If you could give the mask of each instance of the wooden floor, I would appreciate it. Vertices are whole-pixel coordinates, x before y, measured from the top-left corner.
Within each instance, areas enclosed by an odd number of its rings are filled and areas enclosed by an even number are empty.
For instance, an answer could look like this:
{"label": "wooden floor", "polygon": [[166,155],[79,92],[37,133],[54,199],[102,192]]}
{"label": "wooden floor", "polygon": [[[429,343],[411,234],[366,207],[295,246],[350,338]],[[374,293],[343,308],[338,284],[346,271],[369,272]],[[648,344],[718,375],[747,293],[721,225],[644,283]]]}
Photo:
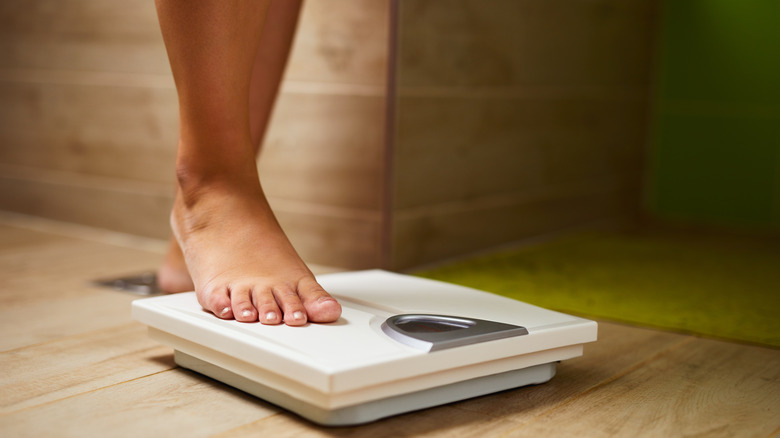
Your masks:
{"label": "wooden floor", "polygon": [[135,296],[88,285],[92,279],[154,268],[163,255],[160,243],[69,227],[61,227],[0,215],[0,437],[134,436],[263,436],[286,437],[313,436],[625,436],[768,436],[780,434],[780,350],[740,344],[602,322],[598,342],[586,346],[584,357],[562,362],[557,376],[547,384],[504,392],[350,428],[321,428],[264,402],[202,376],[175,367],[171,350],[148,339],[145,328],[130,319],[130,303]]}

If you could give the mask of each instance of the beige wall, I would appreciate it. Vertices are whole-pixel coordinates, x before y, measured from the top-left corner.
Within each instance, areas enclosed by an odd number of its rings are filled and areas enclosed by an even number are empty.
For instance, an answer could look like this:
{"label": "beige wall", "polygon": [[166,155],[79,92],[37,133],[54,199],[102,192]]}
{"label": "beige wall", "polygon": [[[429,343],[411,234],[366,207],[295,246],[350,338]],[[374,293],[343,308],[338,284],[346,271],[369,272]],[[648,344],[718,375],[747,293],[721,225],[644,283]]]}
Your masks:
{"label": "beige wall", "polygon": [[[168,214],[173,192],[173,167],[177,137],[177,107],[176,96],[152,0],[6,0],[0,3],[0,208],[157,238],[168,236]],[[283,225],[306,259],[336,266],[367,267],[379,264],[382,199],[388,28],[388,0],[311,0],[305,4],[290,63],[259,166],[268,195]]]}
{"label": "beige wall", "polygon": [[145,0],[123,2],[79,1],[12,0],[0,2],[0,208],[157,237],[164,237],[171,192],[171,170],[176,139],[176,99],[164,50],[161,45],[153,3]]}
{"label": "beige wall", "polygon": [[656,10],[654,0],[556,0],[538,1],[506,0],[401,0],[399,13],[394,164],[391,265],[399,268],[412,266],[574,226],[632,216],[639,207],[641,179],[647,131],[648,101]]}
{"label": "beige wall", "polygon": [[382,195],[386,177],[384,160],[389,24],[389,0],[306,0],[286,77],[260,161],[260,173],[271,204],[293,243],[305,259],[324,265],[355,268],[377,267],[381,262],[384,200]]}
{"label": "beige wall", "polygon": [[[638,209],[646,132],[656,0],[308,0],[259,166],[270,201],[296,247],[309,262],[351,268],[404,268],[586,223],[630,216]],[[7,0],[0,3],[0,208],[152,237],[165,238],[172,192],[177,123],[176,98],[152,0]],[[390,19],[392,6],[397,6],[395,66],[389,66]],[[388,108],[393,108],[392,143],[386,144]],[[386,100],[387,81],[395,82],[394,99]]]}

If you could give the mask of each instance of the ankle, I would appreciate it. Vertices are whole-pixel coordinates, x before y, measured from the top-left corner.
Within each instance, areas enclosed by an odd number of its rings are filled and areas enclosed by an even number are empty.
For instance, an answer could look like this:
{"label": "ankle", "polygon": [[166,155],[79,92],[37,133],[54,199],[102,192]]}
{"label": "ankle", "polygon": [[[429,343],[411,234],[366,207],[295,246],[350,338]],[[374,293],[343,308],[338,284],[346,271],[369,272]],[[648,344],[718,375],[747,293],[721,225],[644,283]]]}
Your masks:
{"label": "ankle", "polygon": [[218,158],[210,161],[197,161],[182,159],[177,160],[176,171],[176,178],[180,195],[186,204],[196,200],[209,193],[222,193],[229,192],[236,193],[248,191],[254,191],[254,187],[259,187],[259,181],[255,160],[233,161]]}

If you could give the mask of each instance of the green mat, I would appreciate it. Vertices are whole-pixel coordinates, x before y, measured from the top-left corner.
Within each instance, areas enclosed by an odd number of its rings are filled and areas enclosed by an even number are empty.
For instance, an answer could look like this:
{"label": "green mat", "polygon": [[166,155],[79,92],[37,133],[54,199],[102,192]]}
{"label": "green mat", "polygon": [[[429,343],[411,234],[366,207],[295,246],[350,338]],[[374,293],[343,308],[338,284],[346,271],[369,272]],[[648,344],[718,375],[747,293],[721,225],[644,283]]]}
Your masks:
{"label": "green mat", "polygon": [[415,274],[492,292],[548,308],[574,314],[715,337],[780,347],[780,239],[685,234],[677,232],[644,232],[634,233],[604,233],[573,236],[535,246],[483,256]]}

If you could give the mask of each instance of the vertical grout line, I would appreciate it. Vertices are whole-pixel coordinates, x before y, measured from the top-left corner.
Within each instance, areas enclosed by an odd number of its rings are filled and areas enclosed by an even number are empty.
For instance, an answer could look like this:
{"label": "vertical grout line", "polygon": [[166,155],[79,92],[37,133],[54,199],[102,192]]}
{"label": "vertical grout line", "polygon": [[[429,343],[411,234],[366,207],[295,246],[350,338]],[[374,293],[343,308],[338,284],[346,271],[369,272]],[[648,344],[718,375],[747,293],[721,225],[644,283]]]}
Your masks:
{"label": "vertical grout line", "polygon": [[381,268],[392,269],[392,246],[394,194],[394,171],[396,116],[396,88],[398,37],[398,28],[399,24],[398,15],[400,0],[389,0],[389,24],[388,28],[386,92],[385,99],[385,126],[383,164],[383,184],[382,191],[380,235],[380,253],[379,262]]}

